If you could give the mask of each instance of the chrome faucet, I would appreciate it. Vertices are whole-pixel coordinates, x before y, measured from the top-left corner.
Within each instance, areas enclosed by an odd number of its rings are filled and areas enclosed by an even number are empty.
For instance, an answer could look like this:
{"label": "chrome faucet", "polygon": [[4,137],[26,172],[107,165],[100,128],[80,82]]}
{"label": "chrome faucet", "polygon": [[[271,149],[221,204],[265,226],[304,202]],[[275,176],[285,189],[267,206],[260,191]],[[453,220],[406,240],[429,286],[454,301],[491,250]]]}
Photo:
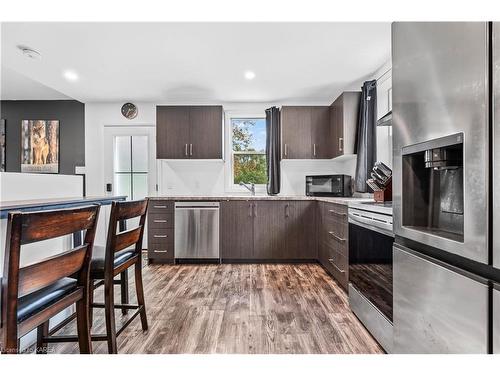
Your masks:
{"label": "chrome faucet", "polygon": [[255,184],[253,183],[248,184],[241,182],[240,181],[239,185],[244,187],[248,190],[250,191],[252,196],[255,196]]}

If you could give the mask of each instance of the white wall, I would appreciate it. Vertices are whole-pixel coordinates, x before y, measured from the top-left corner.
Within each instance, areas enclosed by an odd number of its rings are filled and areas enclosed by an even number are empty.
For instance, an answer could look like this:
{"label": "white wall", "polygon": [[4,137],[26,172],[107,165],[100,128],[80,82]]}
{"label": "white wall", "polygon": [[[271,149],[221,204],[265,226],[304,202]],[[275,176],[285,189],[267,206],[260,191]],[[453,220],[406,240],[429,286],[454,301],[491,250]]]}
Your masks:
{"label": "white wall", "polygon": [[104,164],[104,126],[135,126],[156,124],[156,104],[152,103],[135,103],[138,107],[138,114],[135,119],[129,120],[122,116],[121,111],[121,107],[123,103],[86,103],[85,106],[85,161],[87,195],[105,195]]}
{"label": "white wall", "polygon": [[281,183],[282,187],[280,195],[305,195],[305,176],[309,174],[315,175],[328,174],[346,174],[354,177],[356,164],[356,155],[347,155],[331,160],[286,160],[282,161],[282,168]]}
{"label": "white wall", "polygon": [[[86,192],[87,196],[95,196],[112,195],[105,191],[105,175],[104,171],[105,155],[104,132],[105,126],[132,126],[151,125],[156,124],[156,105],[153,103],[135,103],[138,107],[138,114],[135,119],[129,120],[122,116],[121,111],[121,107],[123,103],[85,103],[85,162],[86,184]],[[95,240],[96,245],[105,245],[107,224],[109,219],[109,214],[110,206],[102,207]]]}
{"label": "white wall", "polygon": [[[138,107],[138,116],[132,120],[127,120],[121,115],[120,110],[122,103],[87,103],[85,109],[85,115],[87,190],[87,195],[105,195],[104,156],[104,149],[103,136],[105,126],[136,126],[152,124],[156,124],[156,103],[136,103]],[[206,160],[160,160],[157,164],[157,176],[159,188],[158,195],[218,195],[228,193],[246,194],[245,188],[236,188],[230,187],[226,165],[230,159],[226,157],[224,161]],[[352,157],[332,160],[322,160],[282,161],[282,195],[304,195],[305,175],[311,173],[344,173],[354,176],[355,164]],[[279,106],[283,104],[271,103],[258,103],[254,104],[234,103],[224,103],[224,109],[227,113],[250,114],[264,114],[265,109],[274,105]],[[225,142],[225,155],[228,155],[227,149],[229,145]],[[319,105],[328,105],[332,103],[315,103]],[[97,237],[97,243],[103,240]]]}
{"label": "white wall", "polygon": [[82,197],[83,191],[83,180],[82,176],[69,175],[49,174],[20,173],[8,172],[0,172],[0,202],[30,199],[70,198],[77,197]]}
{"label": "white wall", "polygon": [[[388,111],[392,109],[392,70],[391,61],[389,61],[374,74],[374,78],[378,79],[377,84],[377,119],[379,119],[385,115]],[[386,127],[377,127],[377,160],[381,161],[391,168],[392,168],[392,126]]]}

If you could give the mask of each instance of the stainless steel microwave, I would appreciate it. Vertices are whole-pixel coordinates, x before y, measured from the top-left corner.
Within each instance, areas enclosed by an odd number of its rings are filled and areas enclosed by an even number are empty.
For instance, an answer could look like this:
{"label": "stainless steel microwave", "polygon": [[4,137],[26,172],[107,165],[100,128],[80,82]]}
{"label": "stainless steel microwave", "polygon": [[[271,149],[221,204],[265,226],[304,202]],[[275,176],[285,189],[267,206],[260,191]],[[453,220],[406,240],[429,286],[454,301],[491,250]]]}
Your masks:
{"label": "stainless steel microwave", "polygon": [[317,175],[313,176],[306,176],[306,196],[321,196],[344,197],[348,197],[352,196],[352,187],[351,176],[347,175]]}

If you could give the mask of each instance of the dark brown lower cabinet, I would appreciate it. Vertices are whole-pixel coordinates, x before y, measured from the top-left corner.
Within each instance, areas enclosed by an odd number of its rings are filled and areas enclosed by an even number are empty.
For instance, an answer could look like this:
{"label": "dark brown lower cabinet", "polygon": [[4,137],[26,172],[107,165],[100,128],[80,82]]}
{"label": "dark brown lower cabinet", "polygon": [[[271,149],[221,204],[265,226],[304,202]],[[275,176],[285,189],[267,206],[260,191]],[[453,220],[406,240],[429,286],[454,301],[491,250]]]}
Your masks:
{"label": "dark brown lower cabinet", "polygon": [[174,263],[174,201],[150,200],[148,204],[148,214],[147,218],[148,232],[148,262],[169,263]]}
{"label": "dark brown lower cabinet", "polygon": [[220,247],[222,259],[230,260],[249,259],[253,251],[253,238],[254,234],[253,215],[253,203],[246,201],[223,201],[220,205]]}
{"label": "dark brown lower cabinet", "polygon": [[[318,260],[323,266],[345,289],[348,285],[348,233],[347,206],[337,204],[304,200],[290,201],[276,200],[220,201],[220,253],[223,261],[252,260],[272,261],[289,260]],[[148,219],[148,257],[150,261],[161,262],[174,262],[174,202],[167,200],[151,200],[149,204]]]}
{"label": "dark brown lower cabinet", "polygon": [[285,211],[287,204],[283,201],[256,201],[254,204],[254,245],[252,259],[273,260],[284,259],[288,259],[286,245],[286,239],[287,235],[286,230]]}
{"label": "dark brown lower cabinet", "polygon": [[220,228],[221,252],[223,260],[306,260],[312,260],[317,259],[316,216],[316,201],[267,201],[229,201],[221,202]]}
{"label": "dark brown lower cabinet", "polygon": [[348,285],[348,227],[347,206],[336,204],[323,202],[319,202],[318,213],[319,224],[317,228],[319,241],[318,248],[318,260],[329,273],[339,282],[341,286],[347,289]]}
{"label": "dark brown lower cabinet", "polygon": [[312,260],[317,259],[317,247],[316,224],[316,210],[317,202],[313,201],[292,201],[286,203],[285,211],[286,233],[285,243],[286,251],[286,256],[291,259],[295,259]]}

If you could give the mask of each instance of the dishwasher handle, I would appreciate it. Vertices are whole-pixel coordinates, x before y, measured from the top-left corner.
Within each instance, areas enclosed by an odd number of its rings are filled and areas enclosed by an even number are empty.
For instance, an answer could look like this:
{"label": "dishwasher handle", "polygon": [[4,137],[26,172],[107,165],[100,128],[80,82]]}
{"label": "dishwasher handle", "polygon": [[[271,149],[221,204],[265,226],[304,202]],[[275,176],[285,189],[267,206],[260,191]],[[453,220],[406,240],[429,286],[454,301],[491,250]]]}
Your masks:
{"label": "dishwasher handle", "polygon": [[219,207],[212,207],[194,206],[186,206],[184,207],[176,207],[175,210],[219,210]]}
{"label": "dishwasher handle", "polygon": [[176,202],[175,205],[175,209],[219,209],[220,205],[219,202]]}

